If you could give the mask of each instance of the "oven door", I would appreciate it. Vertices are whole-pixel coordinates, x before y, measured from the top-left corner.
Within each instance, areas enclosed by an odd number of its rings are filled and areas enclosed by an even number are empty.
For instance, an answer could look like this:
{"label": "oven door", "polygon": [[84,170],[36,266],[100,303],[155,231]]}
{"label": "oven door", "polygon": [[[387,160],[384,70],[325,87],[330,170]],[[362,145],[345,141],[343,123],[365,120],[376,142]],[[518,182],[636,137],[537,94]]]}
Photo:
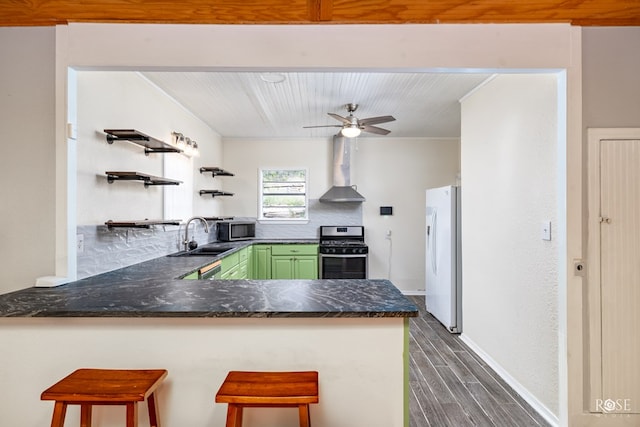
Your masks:
{"label": "oven door", "polygon": [[320,261],[319,266],[321,279],[367,279],[367,254],[361,254],[348,255],[340,254],[320,254]]}

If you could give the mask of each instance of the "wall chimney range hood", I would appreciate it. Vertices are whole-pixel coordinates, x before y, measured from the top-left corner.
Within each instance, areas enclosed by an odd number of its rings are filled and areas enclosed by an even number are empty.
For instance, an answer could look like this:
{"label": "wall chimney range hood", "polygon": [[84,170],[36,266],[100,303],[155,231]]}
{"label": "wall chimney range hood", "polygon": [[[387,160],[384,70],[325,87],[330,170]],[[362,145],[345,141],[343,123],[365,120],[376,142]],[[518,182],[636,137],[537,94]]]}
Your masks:
{"label": "wall chimney range hood", "polygon": [[333,138],[333,186],[324,194],[319,198],[320,202],[353,202],[360,203],[366,200],[361,194],[360,195],[350,183],[350,139],[336,134]]}

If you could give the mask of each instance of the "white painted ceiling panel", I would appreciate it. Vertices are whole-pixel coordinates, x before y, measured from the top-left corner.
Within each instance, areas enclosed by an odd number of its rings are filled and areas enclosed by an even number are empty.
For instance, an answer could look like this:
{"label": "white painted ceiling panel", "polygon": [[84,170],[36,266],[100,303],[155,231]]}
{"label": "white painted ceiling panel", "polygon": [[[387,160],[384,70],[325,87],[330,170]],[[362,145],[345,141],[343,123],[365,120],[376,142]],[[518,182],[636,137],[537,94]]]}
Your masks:
{"label": "white painted ceiling panel", "polygon": [[[344,104],[355,103],[360,105],[354,115],[360,119],[391,114],[397,121],[376,125],[391,131],[393,137],[460,137],[460,99],[488,78],[488,74],[443,73],[305,72],[264,73],[252,72],[144,72],[143,75],[225,138],[271,138],[328,137],[337,133],[340,127],[304,129],[303,126],[326,125],[341,125],[338,121],[326,114],[330,112],[344,117],[348,115]],[[365,137],[385,137],[364,132]],[[280,82],[270,82],[274,78],[285,78]]]}

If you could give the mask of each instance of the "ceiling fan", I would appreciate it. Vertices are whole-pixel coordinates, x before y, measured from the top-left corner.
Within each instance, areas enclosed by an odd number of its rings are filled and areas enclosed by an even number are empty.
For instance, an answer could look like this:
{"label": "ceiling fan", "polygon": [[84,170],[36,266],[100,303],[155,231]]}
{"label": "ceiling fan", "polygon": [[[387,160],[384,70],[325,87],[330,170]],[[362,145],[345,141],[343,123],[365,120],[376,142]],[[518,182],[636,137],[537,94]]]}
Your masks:
{"label": "ceiling fan", "polygon": [[349,114],[347,117],[343,117],[337,114],[332,113],[328,113],[328,115],[343,123],[340,125],[332,125],[304,126],[303,128],[337,127],[342,127],[341,134],[346,137],[351,138],[359,136],[361,132],[365,132],[383,135],[387,135],[391,131],[372,125],[394,121],[396,121],[394,117],[389,115],[359,119],[352,114],[358,109],[358,104],[350,103],[344,106]]}

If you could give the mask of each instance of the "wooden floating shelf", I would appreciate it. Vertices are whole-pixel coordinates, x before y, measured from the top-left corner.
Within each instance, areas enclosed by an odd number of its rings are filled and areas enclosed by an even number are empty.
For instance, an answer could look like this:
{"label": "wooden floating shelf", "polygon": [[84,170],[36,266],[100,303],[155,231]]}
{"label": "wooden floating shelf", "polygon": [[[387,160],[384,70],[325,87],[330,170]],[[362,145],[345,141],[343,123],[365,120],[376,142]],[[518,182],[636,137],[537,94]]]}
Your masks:
{"label": "wooden floating shelf", "polygon": [[235,194],[233,193],[216,190],[200,190],[199,193],[201,196],[206,195],[211,195],[212,197],[221,196],[232,196]]}
{"label": "wooden floating shelf", "polygon": [[134,181],[142,181],[145,187],[159,185],[178,185],[182,183],[182,181],[174,180],[166,178],[154,176],[137,172],[124,171],[106,171],[107,179],[110,184],[117,180]]}
{"label": "wooden floating shelf", "polygon": [[146,220],[122,221],[114,221],[110,220],[104,223],[109,229],[114,228],[149,228],[155,225],[180,225],[182,220],[152,220],[144,219]]}
{"label": "wooden floating shelf", "polygon": [[220,176],[234,176],[234,174],[218,167],[201,167],[200,169],[200,173],[204,173],[211,172],[213,177]]}
{"label": "wooden floating shelf", "polygon": [[127,141],[144,147],[145,156],[151,153],[180,153],[183,151],[178,148],[133,129],[104,129],[104,131],[107,135],[106,138],[108,143],[111,144],[115,141]]}

